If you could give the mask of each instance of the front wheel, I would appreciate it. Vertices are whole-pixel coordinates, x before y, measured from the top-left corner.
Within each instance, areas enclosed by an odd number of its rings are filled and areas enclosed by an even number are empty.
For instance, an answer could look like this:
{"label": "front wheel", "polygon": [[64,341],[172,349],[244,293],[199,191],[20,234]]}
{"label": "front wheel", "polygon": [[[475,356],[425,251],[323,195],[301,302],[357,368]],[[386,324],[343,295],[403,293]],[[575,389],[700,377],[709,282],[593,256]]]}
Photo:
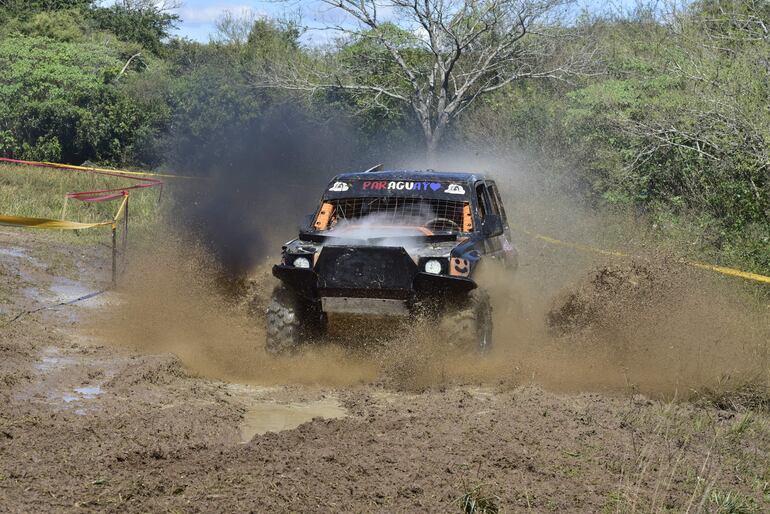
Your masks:
{"label": "front wheel", "polygon": [[457,347],[473,349],[481,353],[486,353],[492,348],[493,334],[492,308],[488,294],[484,291],[476,289],[469,294],[465,303],[459,308],[446,314],[441,323],[442,333],[450,344]]}
{"label": "front wheel", "polygon": [[273,354],[281,354],[295,351],[321,328],[321,312],[310,302],[301,298],[293,292],[279,285],[273,292],[267,311],[266,351]]}

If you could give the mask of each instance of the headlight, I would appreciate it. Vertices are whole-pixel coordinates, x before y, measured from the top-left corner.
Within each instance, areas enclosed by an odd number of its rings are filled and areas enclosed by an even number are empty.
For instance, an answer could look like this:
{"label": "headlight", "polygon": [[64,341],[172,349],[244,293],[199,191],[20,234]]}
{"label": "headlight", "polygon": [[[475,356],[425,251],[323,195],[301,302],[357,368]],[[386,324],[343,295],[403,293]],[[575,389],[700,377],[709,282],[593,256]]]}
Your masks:
{"label": "headlight", "polygon": [[305,269],[310,268],[310,262],[308,258],[304,257],[297,257],[293,262],[293,266],[297,268],[303,268]]}
{"label": "headlight", "polygon": [[442,266],[440,261],[434,259],[426,261],[424,266],[425,272],[432,274],[440,274],[442,270]]}

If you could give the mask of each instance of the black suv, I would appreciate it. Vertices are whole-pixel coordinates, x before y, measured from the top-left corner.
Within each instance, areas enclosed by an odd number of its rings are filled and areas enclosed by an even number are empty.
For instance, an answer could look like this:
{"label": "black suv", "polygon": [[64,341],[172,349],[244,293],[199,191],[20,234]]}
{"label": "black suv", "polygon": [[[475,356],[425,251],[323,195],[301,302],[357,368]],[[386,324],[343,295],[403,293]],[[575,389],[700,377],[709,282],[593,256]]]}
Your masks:
{"label": "black suv", "polygon": [[482,261],[493,258],[509,269],[515,269],[517,260],[501,198],[495,182],[480,174],[406,170],[382,171],[377,168],[368,171],[340,174],[331,180],[315,213],[306,217],[298,238],[283,245],[281,263],[273,266],[273,274],[282,282],[274,291],[268,311],[266,348],[273,353],[287,352],[324,333],[329,316],[426,316],[448,327],[450,343],[470,345],[483,352],[492,342],[492,309],[488,295],[478,287],[474,278]]}

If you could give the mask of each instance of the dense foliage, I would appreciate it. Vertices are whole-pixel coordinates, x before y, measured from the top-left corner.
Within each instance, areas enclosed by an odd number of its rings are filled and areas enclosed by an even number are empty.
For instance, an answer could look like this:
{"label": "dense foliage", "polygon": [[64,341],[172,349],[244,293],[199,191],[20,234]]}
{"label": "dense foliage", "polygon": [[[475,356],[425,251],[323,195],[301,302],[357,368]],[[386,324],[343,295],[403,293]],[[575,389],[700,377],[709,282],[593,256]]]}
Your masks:
{"label": "dense foliage", "polygon": [[595,204],[607,207],[633,206],[647,213],[659,231],[687,239],[701,251],[714,254],[712,258],[747,263],[758,270],[770,271],[770,33],[770,3],[750,0],[730,2],[708,0],[691,4],[688,10],[661,22],[649,12],[630,19],[594,21],[586,30],[597,43],[606,72],[571,84],[532,85],[510,89],[490,98],[466,120],[460,135],[476,143],[493,140],[500,146],[518,144],[534,154],[547,173],[561,174],[562,183],[578,189]]}
{"label": "dense foliage", "polygon": [[[513,83],[490,94],[462,113],[451,128],[444,145],[467,145],[479,151],[505,155],[512,148],[525,152],[541,174],[581,195],[598,208],[633,208],[646,213],[651,222],[671,235],[695,240],[700,252],[711,252],[714,259],[770,272],[770,4],[763,0],[698,0],[682,11],[643,10],[623,16],[587,16],[561,29],[563,35],[553,56],[574,54],[590,45],[597,68],[564,80],[540,79]],[[358,83],[398,85],[400,78],[385,50],[369,37],[336,41],[330,48],[302,45],[298,25],[255,18],[223,20],[219,35],[206,44],[170,37],[178,17],[148,1],[103,5],[87,0],[0,1],[0,155],[23,158],[144,166],[166,165],[187,170],[227,160],[238,144],[252,150],[274,137],[272,124],[284,117],[303,124],[328,128],[330,120],[343,125],[347,144],[353,144],[370,161],[419,148],[422,142],[419,125],[405,106],[362,92],[329,87],[307,93],[259,87],[261,75],[282,73],[286,63],[303,64],[291,70],[312,70],[333,60]],[[404,38],[404,53],[416,62],[426,57]]]}
{"label": "dense foliage", "polygon": [[7,37],[0,42],[0,68],[4,71],[0,76],[0,152],[6,155],[31,159],[78,162],[88,159],[101,160],[117,160],[130,156],[130,149],[142,127],[144,120],[134,101],[120,89],[111,85],[120,70],[120,63],[113,51],[92,43],[61,43],[42,37]]}

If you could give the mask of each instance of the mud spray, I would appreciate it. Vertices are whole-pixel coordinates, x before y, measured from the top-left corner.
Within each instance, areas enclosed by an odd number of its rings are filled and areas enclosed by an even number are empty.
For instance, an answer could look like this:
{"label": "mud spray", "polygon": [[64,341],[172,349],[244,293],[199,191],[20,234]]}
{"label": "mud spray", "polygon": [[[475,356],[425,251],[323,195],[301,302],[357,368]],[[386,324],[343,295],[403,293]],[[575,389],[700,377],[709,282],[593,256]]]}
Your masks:
{"label": "mud spray", "polygon": [[[730,382],[757,380],[767,385],[770,362],[770,316],[733,280],[722,280],[701,271],[689,270],[649,244],[643,230],[626,217],[598,217],[528,175],[526,161],[511,159],[461,162],[465,152],[440,167],[449,170],[480,170],[493,173],[508,199],[508,217],[514,224],[598,246],[619,245],[641,259],[616,259],[548,245],[513,230],[522,265],[514,277],[488,266],[478,280],[490,288],[494,302],[495,348],[488,357],[449,351],[428,325],[388,323],[334,327],[334,336],[291,357],[272,357],[264,351],[264,310],[275,282],[268,270],[279,254],[281,242],[294,236],[301,217],[312,211],[326,181],[337,172],[356,166],[355,161],[323,150],[340,136],[339,129],[314,132],[305,127],[298,132],[306,136],[299,148],[296,130],[264,147],[261,155],[248,154],[223,170],[215,167],[205,191],[181,195],[181,208],[174,216],[194,231],[169,231],[137,246],[117,304],[99,314],[91,328],[101,339],[144,352],[173,352],[194,374],[247,383],[347,385],[377,381],[398,389],[419,390],[465,383],[511,386],[532,382],[557,390],[612,390],[685,397],[700,389]],[[221,275],[252,278],[235,294],[222,290]],[[392,166],[423,167],[420,162],[398,162]]]}

